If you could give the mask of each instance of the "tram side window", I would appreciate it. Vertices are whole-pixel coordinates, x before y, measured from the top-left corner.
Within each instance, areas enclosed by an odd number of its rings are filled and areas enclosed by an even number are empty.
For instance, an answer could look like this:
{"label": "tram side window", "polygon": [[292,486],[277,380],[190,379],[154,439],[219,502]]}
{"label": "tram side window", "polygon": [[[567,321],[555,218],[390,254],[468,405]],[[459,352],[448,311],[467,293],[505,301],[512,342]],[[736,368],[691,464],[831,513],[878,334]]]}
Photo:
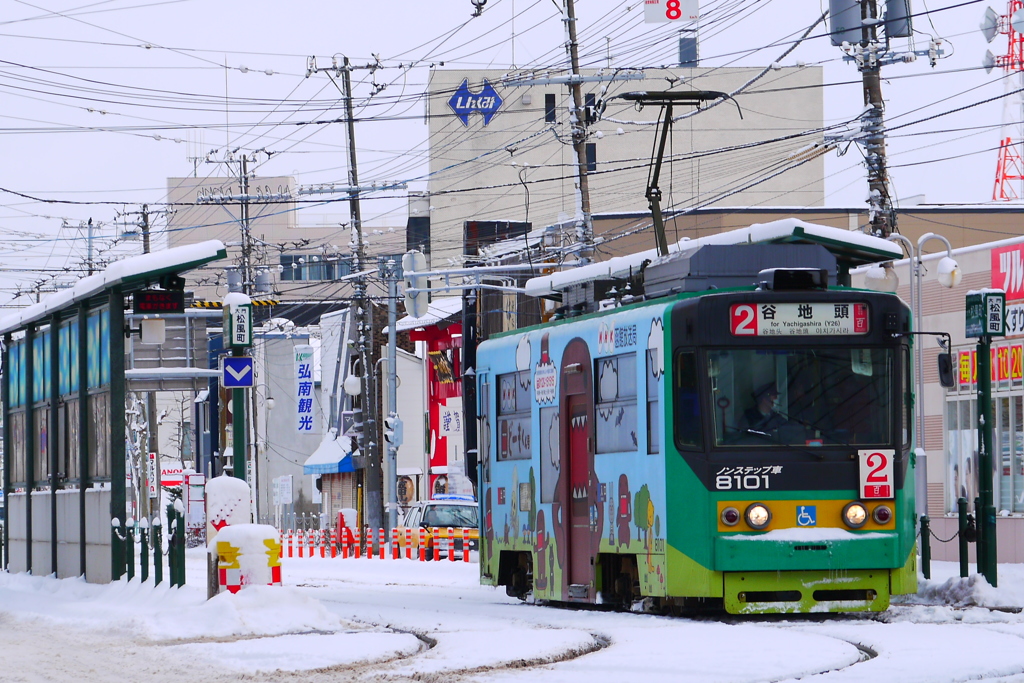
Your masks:
{"label": "tram side window", "polygon": [[596,453],[634,452],[638,450],[637,411],[637,374],[636,353],[629,353],[595,360],[597,383],[596,427]]}
{"label": "tram side window", "polygon": [[531,379],[529,370],[501,375],[497,377],[500,393],[500,399],[497,422],[497,460],[527,459],[531,458],[531,445],[532,419],[531,415],[532,401],[530,392],[531,386]]}
{"label": "tram side window", "polygon": [[647,349],[646,356],[647,431],[648,454],[658,454],[661,449],[661,437],[660,439],[662,420],[658,389],[660,377],[659,372],[659,354],[663,352],[660,348]]}
{"label": "tram side window", "polygon": [[689,449],[702,448],[699,383],[699,375],[696,352],[691,350],[683,350],[676,353],[675,362],[675,386],[674,390],[675,404],[675,421],[674,430],[676,442],[679,447]]}

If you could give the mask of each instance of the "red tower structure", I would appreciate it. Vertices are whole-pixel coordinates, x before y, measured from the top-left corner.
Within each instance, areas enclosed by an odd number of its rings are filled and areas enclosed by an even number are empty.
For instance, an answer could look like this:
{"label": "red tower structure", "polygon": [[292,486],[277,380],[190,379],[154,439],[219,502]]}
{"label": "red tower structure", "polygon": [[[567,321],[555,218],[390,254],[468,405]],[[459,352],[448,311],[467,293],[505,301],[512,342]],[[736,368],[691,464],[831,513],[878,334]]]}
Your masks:
{"label": "red tower structure", "polygon": [[[1003,125],[992,197],[994,201],[1008,201],[1020,199],[1022,194],[1018,190],[1024,180],[1024,162],[1021,157],[1020,146],[1024,141],[1019,131],[1011,133],[1012,126],[1020,127],[1021,100],[1019,95],[1006,98],[1004,102]],[[986,67],[999,67],[1008,73],[1024,74],[1024,35],[1018,29],[1024,16],[1024,0],[1008,0],[1006,14],[998,15],[988,8],[981,28],[990,42],[998,32],[1008,36],[1007,50],[1004,55],[986,57]],[[1021,80],[1010,77],[1005,80],[1007,89],[1018,89]],[[1016,115],[1007,118],[1007,106],[1016,105]]]}

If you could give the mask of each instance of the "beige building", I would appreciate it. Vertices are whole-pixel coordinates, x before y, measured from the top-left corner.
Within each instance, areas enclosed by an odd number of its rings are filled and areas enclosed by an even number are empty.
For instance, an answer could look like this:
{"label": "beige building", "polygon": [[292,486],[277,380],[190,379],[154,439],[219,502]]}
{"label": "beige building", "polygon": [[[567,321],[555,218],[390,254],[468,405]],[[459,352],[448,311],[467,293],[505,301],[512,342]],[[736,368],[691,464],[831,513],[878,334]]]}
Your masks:
{"label": "beige building", "polygon": [[[511,86],[506,72],[494,70],[464,71],[434,70],[429,83],[430,198],[431,244],[435,268],[462,251],[464,220],[529,221],[538,227],[576,216],[575,156],[571,141],[568,107],[571,101],[565,85]],[[823,120],[822,73],[820,67],[793,67],[770,71],[747,94],[736,96],[743,118],[738,113],[736,103],[726,101],[710,111],[674,122],[666,152],[666,164],[660,181],[664,209],[702,206],[821,206],[824,196],[824,162],[820,156],[806,155],[806,147],[822,140],[821,133],[801,135],[804,131],[820,129]],[[587,153],[592,214],[647,211],[646,185],[660,107],[637,108],[634,104],[614,97],[630,91],[695,90],[734,91],[761,71],[749,68],[644,70],[642,79],[583,83],[585,104],[597,106],[603,98],[606,103],[602,118],[588,125]],[[456,111],[467,104],[461,85],[464,79],[471,94],[481,94],[485,78],[502,102],[486,124],[483,113],[469,113],[464,123]],[[700,154],[741,145],[752,146],[723,153]],[[692,108],[676,106],[674,116],[686,115]],[[755,94],[756,90],[780,90],[787,91]],[[599,71],[585,71],[585,76],[597,76]]]}
{"label": "beige building", "polygon": [[[347,202],[331,204],[331,213],[325,213],[322,208],[303,210],[297,202],[280,197],[294,197],[299,189],[293,177],[255,177],[250,179],[248,211],[252,246],[251,261],[255,280],[252,284],[255,295],[282,300],[328,300],[351,295],[350,285],[337,281],[352,272],[353,241]],[[168,200],[176,210],[167,218],[166,245],[176,246],[217,238],[228,246],[228,259],[195,271],[188,277],[188,285],[200,300],[220,301],[227,292],[228,278],[225,266],[238,266],[242,260],[241,187],[238,178],[218,177],[194,178],[168,178]],[[383,256],[395,256],[399,261],[406,248],[404,227],[382,229],[365,227],[363,232],[370,268]],[[200,197],[234,197],[234,201],[198,203]],[[321,199],[342,195],[316,195]]]}

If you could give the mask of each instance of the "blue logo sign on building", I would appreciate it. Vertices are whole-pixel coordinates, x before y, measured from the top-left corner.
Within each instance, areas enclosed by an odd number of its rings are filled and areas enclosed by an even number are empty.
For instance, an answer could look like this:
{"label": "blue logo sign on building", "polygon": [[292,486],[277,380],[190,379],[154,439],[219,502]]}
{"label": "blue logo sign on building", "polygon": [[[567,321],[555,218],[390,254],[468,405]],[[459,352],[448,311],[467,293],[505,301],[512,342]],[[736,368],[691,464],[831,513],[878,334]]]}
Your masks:
{"label": "blue logo sign on building", "polygon": [[450,107],[466,127],[471,113],[479,113],[483,115],[483,122],[486,127],[500,107],[503,101],[496,91],[487,79],[483,79],[483,88],[478,94],[471,93],[468,83],[468,79],[464,79],[448,102]]}
{"label": "blue logo sign on building", "polygon": [[797,523],[799,527],[811,527],[816,526],[816,506],[797,506]]}
{"label": "blue logo sign on building", "polygon": [[254,380],[253,357],[228,357],[226,356],[221,358],[221,385],[225,388],[229,389],[242,388],[250,388],[254,386]]}

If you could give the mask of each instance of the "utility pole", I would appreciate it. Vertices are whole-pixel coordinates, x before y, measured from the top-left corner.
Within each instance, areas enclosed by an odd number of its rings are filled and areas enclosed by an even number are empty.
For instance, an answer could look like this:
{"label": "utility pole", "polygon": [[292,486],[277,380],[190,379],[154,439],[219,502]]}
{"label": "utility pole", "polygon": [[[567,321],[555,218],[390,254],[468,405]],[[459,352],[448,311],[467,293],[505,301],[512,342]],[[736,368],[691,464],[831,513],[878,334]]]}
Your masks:
{"label": "utility pole", "polygon": [[[359,446],[366,465],[362,469],[362,489],[364,493],[364,523],[374,528],[383,528],[384,515],[382,461],[378,451],[376,409],[375,400],[377,395],[372,362],[373,333],[370,306],[365,277],[357,277],[354,282],[357,323],[356,332],[357,349],[362,373],[361,394],[363,425],[359,433],[361,442]],[[351,65],[348,58],[344,57],[341,74],[345,99],[349,153],[349,182],[353,189],[350,195],[350,214],[355,245],[353,270],[358,273],[365,269],[366,258],[361,221],[358,186],[357,154],[355,136],[353,97],[351,81]]]}
{"label": "utility pole", "polygon": [[[384,514],[382,459],[378,442],[378,396],[372,360],[373,338],[372,312],[365,276],[361,275],[353,279],[356,331],[356,346],[362,377],[360,393],[362,424],[357,436],[358,448],[363,466],[357,469],[357,485],[363,493],[363,524],[376,528],[383,528]],[[363,238],[359,197],[361,190],[358,179],[351,72],[355,69],[375,70],[380,67],[379,62],[362,66],[353,66],[347,56],[339,65],[336,58],[331,67],[317,67],[313,56],[307,62],[306,77],[322,71],[333,72],[342,79],[342,93],[345,100],[349,154],[349,185],[350,211],[353,236],[353,271],[360,274],[366,267],[366,256]]]}
{"label": "utility pole", "polygon": [[87,260],[88,274],[90,275],[94,274],[93,246],[94,230],[92,217],[87,222]]}
{"label": "utility pole", "polygon": [[388,419],[388,428],[391,435],[388,439],[388,469],[387,496],[388,508],[387,515],[389,528],[395,529],[398,523],[397,514],[398,509],[397,492],[397,450],[402,440],[402,429],[397,410],[397,306],[398,288],[397,265],[392,259],[388,264],[387,276],[388,292],[388,373],[387,381],[389,414]]}
{"label": "utility pole", "polygon": [[[862,76],[864,112],[860,117],[862,134],[858,140],[864,146],[865,162],[868,168],[870,233],[885,239],[896,230],[896,214],[889,187],[884,122],[884,103],[881,90],[881,66],[914,62],[919,56],[927,58],[933,68],[939,59],[945,57],[941,39],[931,38],[927,49],[918,50],[910,46],[897,52],[891,47],[893,38],[908,38],[912,35],[911,16],[908,11],[909,6],[898,2],[888,2],[885,19],[879,16],[878,0],[831,0],[830,24],[831,44],[841,48],[845,55],[844,59],[855,62]],[[879,41],[879,26],[885,30],[885,42]]]}
{"label": "utility pole", "polygon": [[251,297],[253,279],[251,269],[252,246],[248,196],[249,192],[249,186],[247,166],[247,155],[243,154],[240,161],[240,188],[243,199],[240,206],[240,211],[242,242],[242,260],[241,267],[243,279],[243,292]]}
{"label": "utility pole", "polygon": [[569,55],[572,75],[570,82],[570,91],[572,100],[569,115],[573,147],[575,151],[577,163],[577,200],[576,233],[577,241],[581,246],[579,256],[584,261],[590,261],[594,252],[594,241],[590,199],[586,150],[586,121],[581,84],[574,0],[564,0],[564,20],[567,40],[566,49]]}
{"label": "utility pole", "polygon": [[[157,411],[157,399],[155,391],[146,392],[147,428],[147,459],[150,453],[156,453],[156,465],[155,469],[156,489],[159,497],[160,488],[161,458],[159,446],[159,421]],[[143,204],[139,224],[141,229],[143,241],[143,254],[149,254],[151,245],[150,240],[150,229],[148,205]],[[151,502],[148,492],[148,481],[146,481],[140,503],[140,516],[149,522],[152,514]],[[143,467],[146,474],[144,478],[148,478],[148,469]]]}
{"label": "utility pole", "polygon": [[151,249],[149,223],[149,218],[148,205],[143,204],[141,214],[141,219],[140,226],[142,231],[143,245],[143,253],[146,254],[150,253]]}
{"label": "utility pole", "polygon": [[871,234],[886,239],[896,228],[896,216],[889,190],[884,125],[884,103],[882,98],[878,38],[877,34],[878,16],[876,0],[863,0],[861,4],[862,36],[862,59],[858,60],[858,67],[862,74],[864,104],[868,109],[863,118],[864,141],[868,174]]}

